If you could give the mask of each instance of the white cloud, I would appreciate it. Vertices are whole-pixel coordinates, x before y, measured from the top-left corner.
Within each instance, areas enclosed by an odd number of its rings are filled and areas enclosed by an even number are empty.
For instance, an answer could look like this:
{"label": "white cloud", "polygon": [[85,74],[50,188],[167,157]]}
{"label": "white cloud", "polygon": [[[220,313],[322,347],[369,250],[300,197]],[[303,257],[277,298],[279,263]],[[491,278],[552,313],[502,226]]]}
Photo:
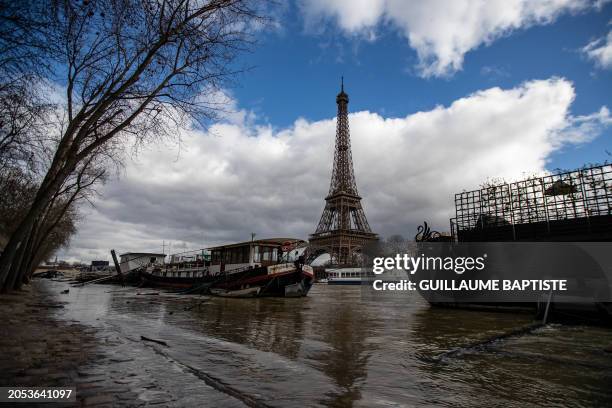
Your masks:
{"label": "white cloud", "polygon": [[588,115],[577,116],[569,118],[568,126],[561,131],[559,139],[557,143],[561,144],[569,142],[572,143],[583,143],[590,142],[600,134],[603,128],[607,127],[612,125],[612,117],[608,108],[604,106],[598,111]]}
{"label": "white cloud", "polygon": [[[174,252],[220,243],[249,239],[252,231],[260,237],[293,236],[305,238],[314,230],[322,211],[331,172],[335,126],[335,119],[310,122],[299,118],[291,127],[279,130],[254,125],[247,120],[216,124],[206,133],[195,131],[185,132],[180,157],[175,150],[159,145],[142,152],[137,161],[128,163],[124,177],[105,186],[104,196],[89,213],[65,256],[87,260],[99,257],[108,258],[108,250],[113,247],[119,251],[136,250],[161,250],[162,240],[172,243]],[[518,178],[525,172],[542,172],[551,153],[567,143],[580,143],[597,135],[612,120],[606,107],[591,115],[572,117],[568,111],[575,96],[572,84],[564,78],[529,81],[513,89],[491,88],[474,93],[445,106],[397,118],[386,118],[366,110],[349,115],[356,176],[366,213],[373,229],[384,236],[396,233],[411,236],[422,221],[427,220],[439,229],[448,229],[448,219],[454,214],[453,193],[476,187],[488,177]],[[334,104],[334,95],[330,95],[329,104]]]}
{"label": "white cloud", "polygon": [[516,30],[552,22],[561,14],[582,11],[590,8],[601,9],[606,1],[572,0],[432,0],[427,1],[415,0],[302,0],[301,9],[305,17],[307,27],[320,27],[320,19],[335,19],[342,30],[353,35],[365,34],[369,38],[373,38],[372,33],[381,22],[390,23],[399,29],[408,40],[411,47],[416,50],[419,58],[418,71],[424,77],[449,75],[461,69],[465,54],[482,45],[487,45],[499,38],[507,35]]}
{"label": "white cloud", "polygon": [[605,38],[602,37],[591,42],[582,49],[582,50],[589,59],[593,60],[598,67],[605,69],[612,69],[612,31],[610,31]]}

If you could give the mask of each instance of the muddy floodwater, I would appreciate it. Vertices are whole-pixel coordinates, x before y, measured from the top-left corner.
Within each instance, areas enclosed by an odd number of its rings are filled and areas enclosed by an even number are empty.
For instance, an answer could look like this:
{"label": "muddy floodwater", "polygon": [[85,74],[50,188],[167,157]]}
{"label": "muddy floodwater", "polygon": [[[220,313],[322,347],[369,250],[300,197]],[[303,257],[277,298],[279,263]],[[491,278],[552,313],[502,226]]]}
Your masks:
{"label": "muddy floodwater", "polygon": [[[498,342],[484,349],[469,349],[442,360],[435,357],[449,350],[531,323],[530,315],[474,312],[431,308],[417,295],[401,295],[365,300],[359,287],[315,285],[307,298],[297,299],[232,299],[177,295],[154,289],[134,288],[106,285],[91,285],[81,288],[70,288],[70,293],[57,297],[67,304],[55,312],[57,317],[95,327],[100,343],[100,353],[112,353],[115,357],[103,366],[87,368],[133,380],[142,399],[167,405],[198,406],[334,406],[391,407],[434,406],[517,406],[612,406],[612,354],[604,351],[612,345],[612,330],[583,326],[548,325],[529,334]],[[46,282],[46,288],[59,293],[68,286],[60,282]],[[142,340],[141,336],[166,342],[167,346]]]}

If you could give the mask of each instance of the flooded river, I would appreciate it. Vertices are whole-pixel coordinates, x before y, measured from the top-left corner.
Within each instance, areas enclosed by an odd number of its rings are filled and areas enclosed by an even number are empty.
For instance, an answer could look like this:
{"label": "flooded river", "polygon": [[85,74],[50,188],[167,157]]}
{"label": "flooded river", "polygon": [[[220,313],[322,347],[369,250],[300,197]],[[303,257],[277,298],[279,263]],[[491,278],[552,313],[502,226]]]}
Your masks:
{"label": "flooded river", "polygon": [[[612,354],[603,350],[612,346],[612,330],[592,327],[549,325],[529,334],[498,342],[485,349],[468,349],[449,358],[436,359],[441,353],[531,323],[530,315],[474,312],[431,308],[416,294],[365,300],[359,287],[315,285],[306,299],[230,299],[175,295],[154,289],[139,289],[105,285],[92,285],[81,288],[71,288],[68,295],[57,295],[68,304],[56,312],[58,317],[95,327],[103,345],[101,352],[115,356],[98,369],[120,378],[133,378],[145,401],[171,401],[178,406],[352,406],[375,407],[450,406],[612,406]],[[65,283],[47,282],[47,288],[58,293],[66,287]],[[141,340],[141,336],[164,341],[168,346]]]}

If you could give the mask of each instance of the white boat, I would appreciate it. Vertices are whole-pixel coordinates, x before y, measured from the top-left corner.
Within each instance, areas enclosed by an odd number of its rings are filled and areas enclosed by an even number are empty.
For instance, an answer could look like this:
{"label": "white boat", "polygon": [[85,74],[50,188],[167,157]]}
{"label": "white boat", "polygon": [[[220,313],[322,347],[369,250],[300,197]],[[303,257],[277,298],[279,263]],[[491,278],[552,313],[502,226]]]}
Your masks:
{"label": "white boat", "polygon": [[327,283],[330,285],[359,285],[370,276],[374,276],[370,270],[369,272],[362,268],[334,268],[326,270],[327,278]]}
{"label": "white boat", "polygon": [[404,270],[392,270],[380,275],[375,275],[371,269],[358,267],[356,268],[334,268],[326,269],[327,278],[326,280],[328,285],[351,285],[370,284],[375,280],[382,280],[388,282],[399,282],[403,280],[409,279],[409,275]]}

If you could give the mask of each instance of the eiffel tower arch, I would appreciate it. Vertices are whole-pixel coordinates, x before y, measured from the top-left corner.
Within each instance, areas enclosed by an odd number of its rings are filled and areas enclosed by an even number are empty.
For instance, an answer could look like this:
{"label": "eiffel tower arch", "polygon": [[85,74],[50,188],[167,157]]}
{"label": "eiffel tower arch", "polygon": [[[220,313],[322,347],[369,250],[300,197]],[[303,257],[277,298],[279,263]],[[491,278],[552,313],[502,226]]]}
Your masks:
{"label": "eiffel tower arch", "polygon": [[373,233],[367,220],[356,185],[352,158],[348,117],[348,108],[349,98],[344,89],[342,80],[341,90],[336,99],[338,112],[335,143],[334,162],[329,192],[325,200],[326,204],[315,232],[310,235],[310,254],[326,252],[330,254],[332,263],[336,265],[350,265],[355,264],[355,256],[368,244],[378,240],[377,234]]}

